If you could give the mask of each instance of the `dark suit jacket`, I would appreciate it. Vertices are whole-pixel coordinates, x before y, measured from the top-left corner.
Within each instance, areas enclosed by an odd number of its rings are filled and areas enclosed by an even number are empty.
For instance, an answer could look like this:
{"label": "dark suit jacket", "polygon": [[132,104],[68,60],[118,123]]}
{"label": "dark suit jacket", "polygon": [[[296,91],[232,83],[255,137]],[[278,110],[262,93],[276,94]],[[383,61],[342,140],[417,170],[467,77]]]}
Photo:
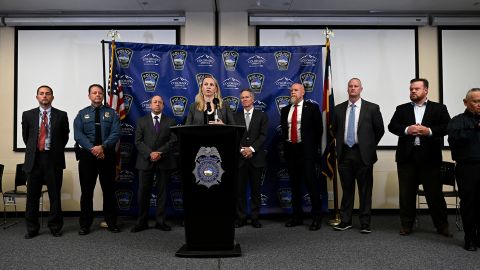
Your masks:
{"label": "dark suit jacket", "polygon": [[[318,148],[320,148],[321,144],[321,139],[323,130],[322,117],[318,105],[314,103],[308,102],[304,100],[302,109],[301,124],[301,137],[303,145],[304,151],[304,158],[314,158],[318,152]],[[288,115],[291,105],[289,105],[282,108],[281,113],[281,120],[282,138],[283,142],[287,142],[288,138]]]}
{"label": "dark suit jacket", "polygon": [[[175,160],[173,154],[173,147],[176,140],[176,136],[170,129],[170,127],[176,126],[176,122],[172,119],[162,114],[160,120],[160,132],[157,134],[155,130],[151,113],[138,119],[135,134],[135,143],[138,153],[136,163],[136,168],[140,170],[149,170],[154,169],[155,162],[158,164],[158,168],[167,170],[175,168]],[[150,153],[154,151],[162,152],[162,156],[160,160],[156,162],[150,161]]]}
{"label": "dark suit jacket", "polygon": [[[367,165],[373,165],[377,160],[376,148],[385,131],[384,128],[383,119],[378,105],[362,99],[362,102],[359,116],[357,132],[359,150],[362,160]],[[334,118],[332,122],[332,130],[335,135],[336,141],[336,149],[338,160],[343,159],[342,154],[344,143],[346,113],[348,104],[348,100],[335,106],[334,114]]]}
{"label": "dark suit jacket", "polygon": [[[50,124],[51,139],[50,150],[51,156],[53,157],[52,164],[58,168],[65,169],[65,158],[64,151],[69,138],[69,126],[67,113],[52,107],[51,109]],[[37,144],[39,133],[39,120],[40,108],[35,108],[22,113],[22,132],[23,140],[26,145],[26,150],[23,170],[28,173],[32,171],[35,161],[35,157],[37,149]]]}
{"label": "dark suit jacket", "polygon": [[[203,125],[204,123],[204,112],[202,111],[197,111],[195,102],[191,104],[190,103],[189,110],[186,120],[185,125]],[[220,109],[218,109],[218,117],[222,120],[224,124],[233,125],[235,125],[235,121],[232,112],[230,112],[227,108],[225,103],[224,106]]]}
{"label": "dark suit jacket", "polygon": [[[426,105],[425,113],[421,124],[430,128],[432,132],[432,136],[420,136],[421,151],[422,159],[424,162],[432,164],[442,162],[442,156],[441,149],[443,145],[443,138],[447,133],[447,127],[450,117],[446,106],[429,100]],[[405,135],[405,130],[408,126],[416,123],[415,118],[413,105],[409,102],[398,106],[388,126],[388,130],[395,135],[399,136],[396,154],[396,163],[405,163],[411,161],[411,156],[413,152],[415,136]]]}
{"label": "dark suit jacket", "polygon": [[[241,154],[239,161],[239,166],[242,166],[245,162],[249,162],[255,167],[260,168],[266,166],[266,153],[264,143],[266,139],[268,126],[268,117],[266,113],[258,110],[254,110],[251,119],[248,131],[246,129],[241,139],[240,146],[243,147],[252,147],[255,151],[250,159],[245,159]],[[237,125],[246,126],[243,109],[241,111],[236,113],[234,118]]]}

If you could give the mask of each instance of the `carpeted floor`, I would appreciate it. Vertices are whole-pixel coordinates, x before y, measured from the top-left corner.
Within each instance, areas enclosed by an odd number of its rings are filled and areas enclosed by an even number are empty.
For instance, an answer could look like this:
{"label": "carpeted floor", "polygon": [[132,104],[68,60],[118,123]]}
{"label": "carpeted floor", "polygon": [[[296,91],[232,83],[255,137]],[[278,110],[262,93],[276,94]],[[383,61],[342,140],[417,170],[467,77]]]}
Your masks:
{"label": "carpeted floor", "polygon": [[101,219],[96,219],[90,235],[78,236],[77,218],[70,217],[66,218],[62,237],[54,238],[45,227],[40,231],[40,235],[30,240],[24,239],[25,229],[23,222],[5,230],[0,229],[0,269],[410,269],[480,269],[480,250],[476,252],[468,252],[463,249],[463,232],[456,230],[452,215],[450,228],[454,234],[453,238],[446,238],[435,233],[429,216],[421,216],[419,226],[412,235],[406,237],[398,235],[399,217],[392,215],[379,215],[372,218],[372,233],[367,235],[359,233],[358,218],[354,222],[354,228],[343,232],[335,231],[325,223],[320,230],[315,232],[308,231],[308,226],[289,228],[284,227],[284,220],[261,220],[264,227],[258,230],[248,226],[236,230],[236,241],[241,245],[242,257],[211,259],[181,258],[175,257],[175,253],[185,242],[184,230],[179,221],[169,223],[173,225],[172,232],[165,232],[153,229],[137,233],[129,233],[135,221],[125,218],[121,219],[123,233],[112,234],[99,226]]}

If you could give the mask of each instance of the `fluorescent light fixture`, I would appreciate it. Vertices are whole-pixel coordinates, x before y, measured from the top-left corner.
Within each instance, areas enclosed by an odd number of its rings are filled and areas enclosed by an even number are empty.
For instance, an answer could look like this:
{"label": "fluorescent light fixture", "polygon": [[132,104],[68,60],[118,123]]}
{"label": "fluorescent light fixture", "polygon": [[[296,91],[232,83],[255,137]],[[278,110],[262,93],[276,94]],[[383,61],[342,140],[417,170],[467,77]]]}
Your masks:
{"label": "fluorescent light fixture", "polygon": [[421,26],[428,25],[428,16],[292,16],[284,16],[280,17],[268,16],[259,16],[251,15],[249,18],[249,24],[252,25],[356,25],[354,26],[360,25],[399,26],[412,25]]}
{"label": "fluorescent light fixture", "polygon": [[4,22],[6,26],[91,26],[120,25],[124,26],[129,25],[170,25],[185,25],[185,16],[140,16],[134,17],[124,16],[98,17],[94,16],[92,17],[5,17]]}
{"label": "fluorescent light fixture", "polygon": [[471,26],[480,25],[480,16],[478,17],[460,17],[438,16],[434,16],[432,21],[432,25],[435,26]]}

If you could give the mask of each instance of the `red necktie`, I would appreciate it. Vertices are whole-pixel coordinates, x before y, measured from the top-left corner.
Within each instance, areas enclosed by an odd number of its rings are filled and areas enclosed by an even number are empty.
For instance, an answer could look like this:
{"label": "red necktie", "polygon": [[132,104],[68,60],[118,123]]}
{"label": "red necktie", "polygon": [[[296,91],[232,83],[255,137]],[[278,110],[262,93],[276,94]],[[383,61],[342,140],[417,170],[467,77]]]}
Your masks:
{"label": "red necktie", "polygon": [[43,111],[42,120],[40,126],[40,130],[38,140],[38,145],[37,143],[38,148],[40,151],[44,151],[45,149],[45,143],[47,135],[47,131],[48,121],[47,112],[45,111]]}
{"label": "red necktie", "polygon": [[291,133],[290,135],[291,143],[297,143],[298,139],[297,130],[297,106],[299,105],[294,105],[293,104],[294,108],[291,119]]}

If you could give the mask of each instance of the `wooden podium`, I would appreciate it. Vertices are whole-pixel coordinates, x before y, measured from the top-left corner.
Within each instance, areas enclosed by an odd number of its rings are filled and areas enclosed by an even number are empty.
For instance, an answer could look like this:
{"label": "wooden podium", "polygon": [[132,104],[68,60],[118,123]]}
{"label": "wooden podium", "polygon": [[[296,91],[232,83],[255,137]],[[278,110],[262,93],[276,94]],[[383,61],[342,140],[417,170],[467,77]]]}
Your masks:
{"label": "wooden podium", "polygon": [[184,219],[186,242],[174,255],[181,257],[230,257],[241,256],[240,245],[234,240],[235,230],[234,222],[236,202],[235,185],[238,168],[239,143],[245,127],[241,126],[217,125],[193,125],[172,127],[172,131],[177,135],[179,142],[181,173],[183,193]]}

